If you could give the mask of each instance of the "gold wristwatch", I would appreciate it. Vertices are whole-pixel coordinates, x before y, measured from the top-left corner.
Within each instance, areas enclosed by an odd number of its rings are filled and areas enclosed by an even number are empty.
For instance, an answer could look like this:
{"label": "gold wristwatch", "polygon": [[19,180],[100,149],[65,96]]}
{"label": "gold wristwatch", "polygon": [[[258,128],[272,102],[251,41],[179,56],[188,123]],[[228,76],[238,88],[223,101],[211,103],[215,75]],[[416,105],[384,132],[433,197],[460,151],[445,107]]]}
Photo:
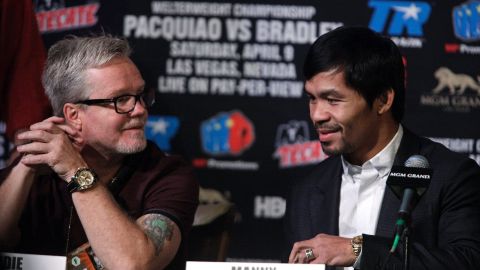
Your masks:
{"label": "gold wristwatch", "polygon": [[67,190],[71,193],[78,191],[83,191],[91,188],[95,186],[95,185],[98,180],[98,178],[94,171],[88,168],[79,168],[71,178],[71,180],[67,185]]}
{"label": "gold wristwatch", "polygon": [[363,237],[364,236],[360,235],[352,238],[351,243],[352,249],[354,254],[357,259],[360,254],[362,249],[363,240]]}

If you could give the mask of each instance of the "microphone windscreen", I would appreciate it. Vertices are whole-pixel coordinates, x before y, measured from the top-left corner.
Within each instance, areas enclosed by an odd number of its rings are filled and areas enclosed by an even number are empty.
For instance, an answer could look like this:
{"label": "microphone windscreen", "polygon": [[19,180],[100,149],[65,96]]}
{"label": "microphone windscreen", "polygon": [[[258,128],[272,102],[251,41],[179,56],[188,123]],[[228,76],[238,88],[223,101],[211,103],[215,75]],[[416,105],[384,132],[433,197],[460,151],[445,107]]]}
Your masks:
{"label": "microphone windscreen", "polygon": [[405,167],[425,168],[430,168],[429,162],[428,161],[424,156],[420,155],[411,155],[405,162]]}

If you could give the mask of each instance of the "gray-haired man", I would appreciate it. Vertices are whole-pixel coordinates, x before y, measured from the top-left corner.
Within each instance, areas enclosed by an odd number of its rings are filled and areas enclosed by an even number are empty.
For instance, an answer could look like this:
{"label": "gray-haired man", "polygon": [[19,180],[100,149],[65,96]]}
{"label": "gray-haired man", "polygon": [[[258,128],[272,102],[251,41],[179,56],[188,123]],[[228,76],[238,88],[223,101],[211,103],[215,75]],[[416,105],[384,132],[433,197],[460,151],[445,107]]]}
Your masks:
{"label": "gray-haired man", "polygon": [[197,204],[198,186],[189,167],[176,157],[167,156],[145,138],[144,129],[148,114],[147,107],[153,103],[155,94],[145,89],[145,83],[140,73],[129,57],[130,51],[128,43],[124,40],[108,36],[82,37],[72,37],[58,42],[50,48],[43,78],[43,83],[54,110],[55,116],[32,125],[29,130],[19,134],[17,139],[22,143],[16,149],[23,156],[11,166],[0,172],[0,246],[5,250],[27,253],[60,255],[85,253],[96,257],[107,269],[142,269],[183,268],[183,253],[185,238],[190,229]]}

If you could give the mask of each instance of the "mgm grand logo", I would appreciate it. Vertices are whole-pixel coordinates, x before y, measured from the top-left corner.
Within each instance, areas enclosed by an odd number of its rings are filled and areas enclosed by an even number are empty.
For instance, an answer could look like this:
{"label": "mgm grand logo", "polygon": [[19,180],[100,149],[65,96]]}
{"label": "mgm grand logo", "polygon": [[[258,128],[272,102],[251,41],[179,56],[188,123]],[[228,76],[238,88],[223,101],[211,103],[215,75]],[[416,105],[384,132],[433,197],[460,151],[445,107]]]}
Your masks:
{"label": "mgm grand logo", "polygon": [[472,76],[465,74],[457,74],[446,67],[440,67],[435,71],[434,76],[437,79],[438,83],[434,89],[433,88],[430,94],[424,94],[420,96],[420,103],[425,106],[438,107],[446,111],[465,112],[470,112],[471,110],[480,108],[480,75],[475,80]]}

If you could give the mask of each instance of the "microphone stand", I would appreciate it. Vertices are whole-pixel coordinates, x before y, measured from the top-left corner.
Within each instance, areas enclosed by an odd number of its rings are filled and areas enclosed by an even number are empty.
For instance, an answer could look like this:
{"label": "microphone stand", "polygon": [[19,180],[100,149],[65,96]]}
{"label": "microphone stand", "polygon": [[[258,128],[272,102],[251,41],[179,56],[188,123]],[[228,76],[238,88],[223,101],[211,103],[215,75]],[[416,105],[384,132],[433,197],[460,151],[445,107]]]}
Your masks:
{"label": "microphone stand", "polygon": [[409,228],[409,224],[407,223],[403,231],[403,235],[404,249],[404,263],[403,268],[404,270],[408,270],[410,269],[409,264],[410,262],[409,257],[410,249],[409,244],[410,246],[409,239],[409,235],[410,231]]}
{"label": "microphone stand", "polygon": [[[410,270],[410,244],[409,240],[410,230],[410,217],[408,212],[407,214],[398,219],[396,223],[397,228],[396,233],[394,238],[394,242],[390,251],[389,256],[394,253],[397,248],[400,241],[404,242],[403,243],[403,253],[404,255],[403,270]],[[385,266],[385,263],[382,268],[382,270]]]}

